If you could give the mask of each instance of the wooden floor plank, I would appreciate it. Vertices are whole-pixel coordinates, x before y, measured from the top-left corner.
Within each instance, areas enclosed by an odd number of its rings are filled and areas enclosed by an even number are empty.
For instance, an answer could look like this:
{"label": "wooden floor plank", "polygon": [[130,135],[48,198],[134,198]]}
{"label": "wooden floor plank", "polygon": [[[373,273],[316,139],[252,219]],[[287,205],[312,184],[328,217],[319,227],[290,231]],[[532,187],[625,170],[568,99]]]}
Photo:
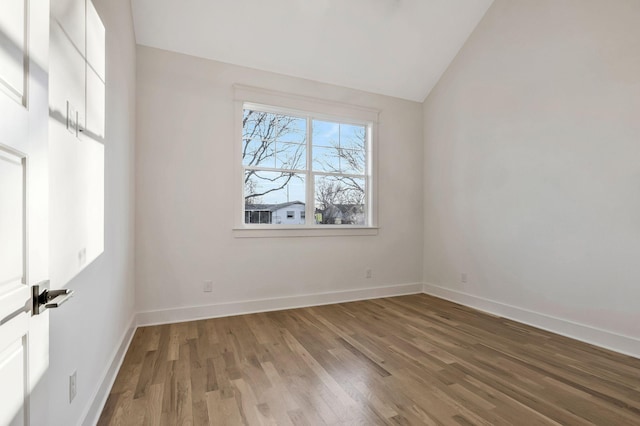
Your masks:
{"label": "wooden floor plank", "polygon": [[640,425],[640,360],[426,295],[406,296],[138,328],[101,416],[98,425],[321,425],[326,424],[419,425]]}

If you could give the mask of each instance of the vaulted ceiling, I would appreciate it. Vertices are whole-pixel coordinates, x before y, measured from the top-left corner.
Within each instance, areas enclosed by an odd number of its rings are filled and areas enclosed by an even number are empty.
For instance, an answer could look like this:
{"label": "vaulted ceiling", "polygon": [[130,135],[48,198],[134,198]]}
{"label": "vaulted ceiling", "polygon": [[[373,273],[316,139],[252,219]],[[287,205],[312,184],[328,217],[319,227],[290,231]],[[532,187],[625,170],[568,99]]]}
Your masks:
{"label": "vaulted ceiling", "polygon": [[135,31],[138,44],[164,49],[229,63],[417,101],[423,101],[481,19],[493,0],[132,0]]}

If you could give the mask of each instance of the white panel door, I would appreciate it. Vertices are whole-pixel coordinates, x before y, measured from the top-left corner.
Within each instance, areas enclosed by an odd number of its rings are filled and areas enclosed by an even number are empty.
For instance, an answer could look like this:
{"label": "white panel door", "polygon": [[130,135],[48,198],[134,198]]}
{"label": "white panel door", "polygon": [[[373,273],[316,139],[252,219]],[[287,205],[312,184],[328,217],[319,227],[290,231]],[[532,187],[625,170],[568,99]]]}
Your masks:
{"label": "white panel door", "polygon": [[46,373],[48,366],[48,313],[32,316],[31,286],[48,278],[48,81],[48,62],[49,0],[0,0],[0,425],[46,425],[47,396]]}

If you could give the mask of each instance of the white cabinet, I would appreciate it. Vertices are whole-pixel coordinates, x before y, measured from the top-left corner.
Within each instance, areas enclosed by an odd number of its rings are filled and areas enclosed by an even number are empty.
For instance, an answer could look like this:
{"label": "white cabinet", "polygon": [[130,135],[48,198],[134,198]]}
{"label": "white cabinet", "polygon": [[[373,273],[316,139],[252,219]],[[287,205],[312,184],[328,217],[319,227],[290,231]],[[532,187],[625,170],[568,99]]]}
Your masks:
{"label": "white cabinet", "polygon": [[90,0],[52,0],[50,30],[49,100],[50,116],[50,186],[51,248],[51,279],[53,287],[62,287],[104,251],[104,191],[105,83],[106,79],[105,46],[105,29],[96,10]]}

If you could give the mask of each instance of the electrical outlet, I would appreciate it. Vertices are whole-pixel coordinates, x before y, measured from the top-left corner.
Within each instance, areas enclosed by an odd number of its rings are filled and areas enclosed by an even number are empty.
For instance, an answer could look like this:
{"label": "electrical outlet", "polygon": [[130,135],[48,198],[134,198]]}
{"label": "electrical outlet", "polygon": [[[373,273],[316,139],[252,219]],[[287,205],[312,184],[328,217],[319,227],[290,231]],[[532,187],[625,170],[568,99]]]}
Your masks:
{"label": "electrical outlet", "polygon": [[367,270],[366,268],[365,274],[365,278],[369,279],[372,278],[372,269],[368,268]]}
{"label": "electrical outlet", "polygon": [[466,283],[467,281],[467,274],[468,273],[465,272],[461,273],[461,281],[462,283]]}
{"label": "electrical outlet", "polygon": [[213,290],[213,281],[209,280],[205,280],[203,284],[203,292],[212,292]]}
{"label": "electrical outlet", "polygon": [[77,393],[77,373],[75,370],[72,375],[69,376],[69,403],[71,403],[74,399]]}

